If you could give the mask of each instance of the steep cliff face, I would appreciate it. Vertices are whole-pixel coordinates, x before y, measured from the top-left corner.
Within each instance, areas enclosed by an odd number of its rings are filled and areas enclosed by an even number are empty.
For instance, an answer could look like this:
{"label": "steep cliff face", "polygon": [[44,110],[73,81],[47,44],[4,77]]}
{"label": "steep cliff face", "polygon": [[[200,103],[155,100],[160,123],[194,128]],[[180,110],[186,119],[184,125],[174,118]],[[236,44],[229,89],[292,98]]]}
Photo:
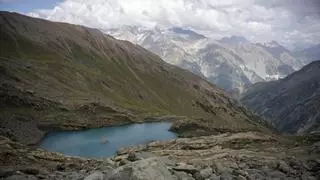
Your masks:
{"label": "steep cliff face", "polygon": [[283,79],[276,81],[264,83],[259,83],[248,89],[248,91],[241,96],[240,101],[249,109],[261,116],[271,123],[281,131],[292,133],[304,133],[319,132],[320,128],[320,113],[319,109],[320,105],[320,61],[316,61],[304,67],[301,70],[294,73]]}
{"label": "steep cliff face", "polygon": [[169,116],[173,119],[193,119],[194,117],[208,119],[212,126],[229,130],[260,129],[260,125],[256,124],[242,108],[237,106],[228,96],[205,80],[187,71],[166,63],[157,56],[139,46],[126,41],[120,41],[104,34],[97,30],[75,25],[52,22],[33,18],[13,13],[0,12],[1,70],[1,133],[7,136],[11,136],[20,141],[29,142],[36,142],[41,138],[44,130],[61,129],[74,129],[121,124],[145,120],[151,117]]}

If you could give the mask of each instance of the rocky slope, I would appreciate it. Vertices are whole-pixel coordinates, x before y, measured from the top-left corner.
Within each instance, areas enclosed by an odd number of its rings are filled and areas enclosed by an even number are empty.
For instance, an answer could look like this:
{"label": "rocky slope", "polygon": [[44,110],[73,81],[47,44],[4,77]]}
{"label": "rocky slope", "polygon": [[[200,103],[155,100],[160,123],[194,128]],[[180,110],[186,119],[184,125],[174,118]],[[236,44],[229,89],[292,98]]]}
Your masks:
{"label": "rocky slope", "polygon": [[[0,130],[1,134],[23,143],[35,143],[41,139],[46,132],[58,129],[76,129],[114,125],[151,120],[159,120],[164,119],[177,120],[176,124],[182,124],[185,120],[202,123],[193,119],[203,118],[207,124],[201,127],[213,127],[218,130],[228,131],[261,130],[266,129],[251,118],[244,108],[240,107],[221,91],[203,79],[187,71],[166,63],[157,56],[138,46],[126,41],[120,41],[104,34],[97,30],[69,24],[52,22],[20,15],[15,13],[0,12],[1,69],[0,100],[1,113]],[[210,134],[215,132],[204,131]]]}
{"label": "rocky slope", "polygon": [[320,157],[319,158],[320,151],[319,136],[305,137],[282,137],[254,132],[245,132],[247,133],[222,134],[214,136],[208,136],[189,138],[180,138],[166,142],[154,141],[149,144],[120,150],[117,156],[110,159],[88,159],[73,157],[67,157],[57,153],[51,153],[38,149],[30,148],[0,136],[0,178],[5,180],[22,179],[32,180],[37,179],[96,180],[149,180],[153,179],[164,180],[194,180],[245,179],[249,180],[266,179],[289,179],[314,180],[319,179]]}
{"label": "rocky slope", "polygon": [[118,29],[108,29],[103,31],[116,37],[122,39],[127,40],[140,45],[160,56],[167,62],[178,66],[200,75],[204,75],[210,81],[220,87],[228,91],[235,91],[242,92],[243,88],[247,85],[262,81],[267,81],[281,78],[304,66],[303,62],[284,47],[273,41],[269,43],[261,44],[257,44],[251,43],[243,37],[235,36],[225,37],[218,41],[206,37],[190,30],[180,28],[166,29],[157,27],[153,29],[149,29],[135,26],[124,26]]}
{"label": "rocky slope", "polygon": [[292,133],[303,133],[320,132],[320,113],[319,109],[320,105],[320,61],[316,61],[304,67],[298,71],[281,80],[264,83],[259,83],[254,85],[245,93],[240,97],[240,101],[249,109],[258,115],[264,117],[267,121],[271,123],[281,131]]}

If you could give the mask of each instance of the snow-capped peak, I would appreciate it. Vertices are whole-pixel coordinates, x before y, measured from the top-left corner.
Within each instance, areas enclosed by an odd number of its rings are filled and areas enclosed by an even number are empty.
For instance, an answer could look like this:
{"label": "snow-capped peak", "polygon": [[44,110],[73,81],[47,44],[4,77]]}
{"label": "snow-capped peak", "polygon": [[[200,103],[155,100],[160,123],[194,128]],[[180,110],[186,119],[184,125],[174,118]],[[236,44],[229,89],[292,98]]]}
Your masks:
{"label": "snow-capped peak", "polygon": [[133,27],[124,27],[117,29],[111,29],[103,31],[117,38],[127,40],[140,45],[158,55],[167,62],[189,70],[194,73],[208,78],[208,80],[227,90],[235,89],[242,90],[244,86],[261,81],[266,81],[280,78],[290,73],[292,69],[297,69],[303,66],[301,63],[290,54],[292,53],[275,41],[263,44],[250,43],[244,36],[235,36],[225,37],[217,41],[212,38],[208,38],[196,32],[186,28],[178,27],[167,28],[159,27],[148,28],[135,26]]}

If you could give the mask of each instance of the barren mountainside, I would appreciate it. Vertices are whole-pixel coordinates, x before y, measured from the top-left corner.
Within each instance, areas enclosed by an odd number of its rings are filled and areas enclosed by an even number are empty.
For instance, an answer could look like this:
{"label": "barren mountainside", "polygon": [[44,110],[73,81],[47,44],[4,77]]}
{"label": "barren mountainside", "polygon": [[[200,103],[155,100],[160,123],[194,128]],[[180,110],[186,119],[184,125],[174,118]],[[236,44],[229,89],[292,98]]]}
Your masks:
{"label": "barren mountainside", "polygon": [[319,109],[320,105],[320,61],[315,61],[304,67],[298,71],[281,80],[256,84],[249,88],[247,92],[243,94],[240,100],[248,109],[261,116],[271,123],[281,131],[292,133],[306,133],[319,132],[320,124],[320,113]]}

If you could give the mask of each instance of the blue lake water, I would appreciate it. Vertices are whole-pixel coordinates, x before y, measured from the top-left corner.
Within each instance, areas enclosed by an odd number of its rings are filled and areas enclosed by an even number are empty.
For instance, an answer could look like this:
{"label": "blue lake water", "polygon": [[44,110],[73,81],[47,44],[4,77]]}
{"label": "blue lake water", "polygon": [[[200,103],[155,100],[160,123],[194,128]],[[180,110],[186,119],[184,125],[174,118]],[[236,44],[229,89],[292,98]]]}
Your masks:
{"label": "blue lake water", "polygon": [[[175,138],[176,134],[172,132],[168,131],[171,125],[171,122],[154,122],[148,123],[134,124],[119,126],[99,128],[86,130],[76,131],[68,131],[54,132],[47,134],[40,144],[40,147],[49,151],[55,152],[59,152],[67,155],[87,157],[105,157],[109,156],[114,155],[119,148],[135,145],[147,143],[153,140],[169,140]],[[106,143],[102,142],[107,139]]]}

